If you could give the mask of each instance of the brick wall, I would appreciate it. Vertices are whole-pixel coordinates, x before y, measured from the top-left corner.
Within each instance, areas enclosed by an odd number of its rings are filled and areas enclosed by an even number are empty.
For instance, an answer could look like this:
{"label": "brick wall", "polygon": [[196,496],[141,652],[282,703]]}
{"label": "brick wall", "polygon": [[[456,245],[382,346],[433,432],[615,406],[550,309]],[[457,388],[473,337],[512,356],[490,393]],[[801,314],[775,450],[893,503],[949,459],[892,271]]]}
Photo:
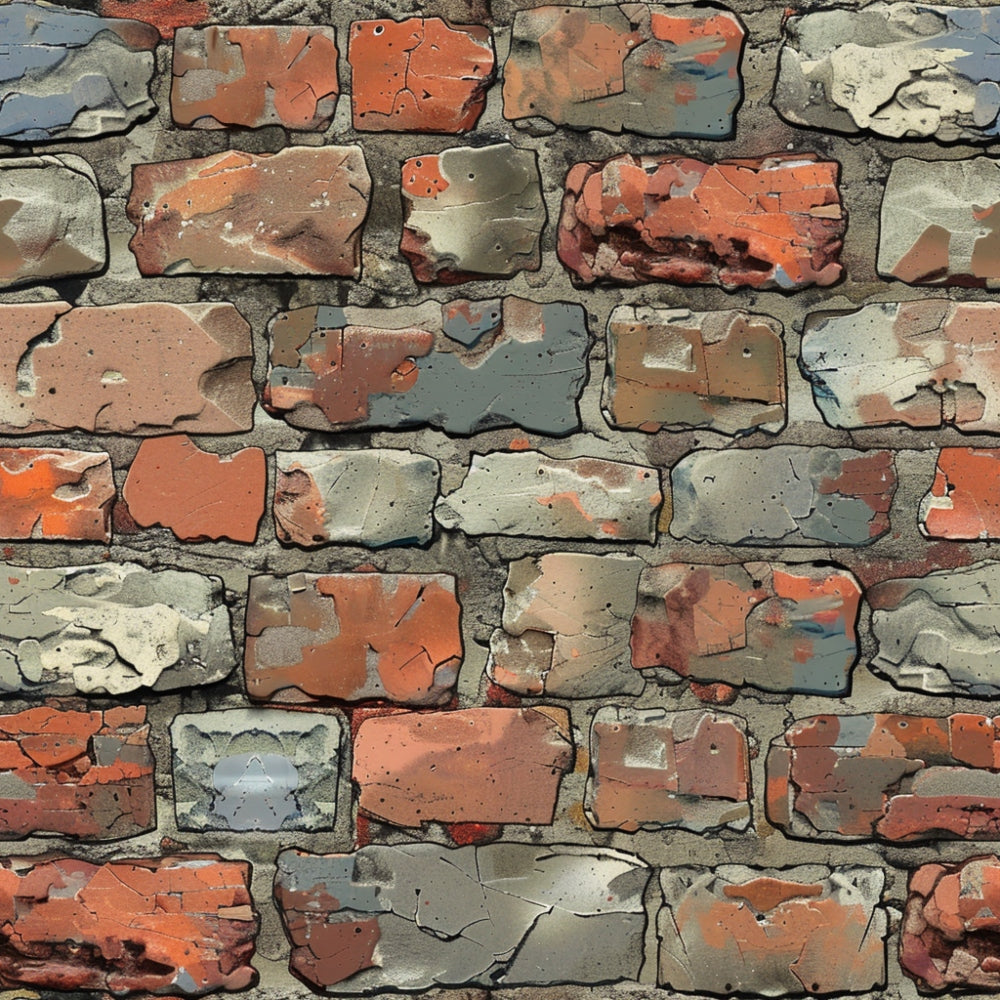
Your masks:
{"label": "brick wall", "polygon": [[862,994],[900,996],[998,985],[1000,737],[988,700],[998,695],[998,389],[1000,172],[989,153],[1000,109],[999,18],[990,7],[773,5],[532,7],[520,2],[348,5],[319,0],[101,0],[102,23],[67,6],[0,5],[0,338],[0,529],[6,573],[0,573],[0,838],[0,998],[240,991],[259,997],[497,989],[523,997]]}

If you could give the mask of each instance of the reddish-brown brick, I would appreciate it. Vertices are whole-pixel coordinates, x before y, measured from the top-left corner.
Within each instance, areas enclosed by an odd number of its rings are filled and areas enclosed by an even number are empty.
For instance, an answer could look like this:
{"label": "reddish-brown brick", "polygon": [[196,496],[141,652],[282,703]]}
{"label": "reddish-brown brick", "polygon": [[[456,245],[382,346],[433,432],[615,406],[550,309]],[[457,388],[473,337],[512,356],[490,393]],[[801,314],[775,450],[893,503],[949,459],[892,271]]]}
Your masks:
{"label": "reddish-brown brick", "polygon": [[176,29],[183,26],[191,26],[205,23],[211,16],[209,3],[205,0],[100,0],[100,11],[103,16],[133,18],[153,24],[158,30],[162,38],[168,40],[174,37]]}
{"label": "reddish-brown brick", "polygon": [[987,449],[968,447],[945,447],[939,451],[935,479],[920,505],[920,528],[926,536],[938,538],[972,540],[1000,537],[1000,449]]}

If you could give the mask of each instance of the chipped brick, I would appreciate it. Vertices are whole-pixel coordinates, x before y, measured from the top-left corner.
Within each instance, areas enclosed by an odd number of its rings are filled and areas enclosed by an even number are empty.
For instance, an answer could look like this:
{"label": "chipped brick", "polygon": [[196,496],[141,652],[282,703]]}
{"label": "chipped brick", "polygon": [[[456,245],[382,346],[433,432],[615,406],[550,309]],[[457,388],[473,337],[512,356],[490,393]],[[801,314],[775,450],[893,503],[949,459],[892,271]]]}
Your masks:
{"label": "chipped brick", "polygon": [[252,353],[250,327],[233,306],[223,303],[141,303],[102,307],[78,307],[59,303],[0,305],[0,434],[25,434],[61,430],[148,435],[188,430],[200,433],[231,433],[251,429],[255,395],[251,378]]}
{"label": "chipped brick", "polygon": [[483,147],[459,147],[407,159],[402,166],[402,189],[404,224],[400,250],[410,263],[416,282],[454,284],[479,278],[507,278],[523,270],[536,271],[541,266],[540,237],[547,218],[536,154],[504,143]]}
{"label": "chipped brick", "polygon": [[800,368],[813,387],[814,400],[829,425],[843,429],[903,423],[915,427],[938,427],[952,425],[969,432],[1000,433],[1000,353],[995,332],[1000,319],[1000,309],[993,303],[953,302],[941,299],[926,299],[904,302],[877,303],[848,314],[818,313],[807,318],[800,355]]}
{"label": "chipped brick", "polygon": [[136,18],[151,24],[156,28],[164,40],[172,39],[177,28],[184,26],[193,26],[204,23],[210,19],[209,3],[204,0],[98,0],[100,13],[105,16]]}
{"label": "chipped brick", "polygon": [[817,866],[770,870],[725,864],[712,869],[694,868],[663,869],[660,877],[666,903],[659,915],[659,985],[683,992],[776,996],[865,992],[886,985],[885,940],[888,932],[886,911],[879,905],[885,876],[882,869],[848,865],[831,870]]}
{"label": "chipped brick", "polygon": [[216,577],[172,569],[148,570],[130,563],[105,563],[97,565],[41,569],[5,564],[0,586],[0,691],[26,696],[74,694],[120,695],[147,689],[166,691],[213,683],[227,677],[236,661],[222,581]]}
{"label": "chipped brick", "polygon": [[939,450],[934,481],[929,492],[922,498],[919,510],[920,528],[924,535],[934,538],[977,540],[1000,537],[1000,449],[986,449],[947,447]]}
{"label": "chipped brick", "polygon": [[203,29],[182,27],[175,33],[172,70],[173,78],[170,99],[173,122],[183,127],[215,129],[236,126],[253,128],[276,125],[296,130],[323,131],[331,124],[339,91],[335,32],[332,27],[214,26]]}
{"label": "chipped brick", "polygon": [[333,714],[252,708],[177,715],[170,726],[173,755],[174,802],[178,827],[185,830],[282,831],[309,831],[332,830],[335,818],[341,724]]}
{"label": "chipped brick", "polygon": [[745,721],[737,716],[697,710],[671,713],[659,708],[645,709],[605,706],[595,712],[590,732],[590,771],[585,806],[590,823],[597,828],[634,832],[641,829],[681,828],[700,833],[725,827],[746,831],[751,818],[749,756]]}
{"label": "chipped brick", "polygon": [[488,987],[572,983],[601,983],[636,979],[642,964],[645,919],[643,896],[651,875],[647,866],[634,856],[611,850],[578,846],[501,843],[448,849],[431,843],[365,847],[353,854],[318,855],[286,850],[279,855],[274,894],[292,947],[290,969],[310,986],[340,995],[464,985]]}
{"label": "chipped brick", "polygon": [[928,573],[923,577],[885,580],[869,588],[865,596],[872,610],[872,631],[878,647],[870,667],[900,687],[937,694],[997,697],[1000,691],[1000,565],[992,562],[980,562],[967,567]]}
{"label": "chipped brick", "polygon": [[665,7],[637,3],[593,8],[547,6],[516,12],[513,22],[510,53],[504,67],[504,117],[514,121],[536,118],[578,129],[598,128],[611,132],[629,131],[651,136],[728,137],[733,131],[733,114],[743,94],[738,66],[745,32],[735,16],[718,8]]}
{"label": "chipped brick", "polygon": [[144,706],[135,706],[88,712],[42,707],[0,716],[0,839],[19,839],[35,833],[49,833],[89,840],[109,840],[137,835],[155,826],[154,762],[148,743],[149,733]]}
{"label": "chipped brick", "polygon": [[495,57],[490,29],[481,25],[452,25],[438,17],[406,19],[399,22],[387,19],[352,22],[348,56],[352,71],[352,107],[354,128],[360,131],[464,133],[474,128],[485,106],[487,89],[495,79]]}
{"label": "chipped brick", "polygon": [[223,456],[201,450],[186,434],[146,439],[142,442],[128,472],[123,489],[123,496],[129,515],[136,524],[146,527],[161,525],[168,528],[182,541],[228,539],[251,544],[256,540],[259,523],[264,513],[266,485],[265,453],[260,448],[248,448]]}
{"label": "chipped brick", "polygon": [[428,822],[552,824],[562,774],[573,767],[574,751],[568,713],[564,709],[541,706],[534,708],[473,708],[431,713],[410,712],[365,718],[358,727],[354,740],[353,779],[359,789],[358,808],[364,815],[399,826],[415,827]]}
{"label": "chipped brick", "polygon": [[851,671],[858,657],[857,622],[862,590],[850,572],[823,565],[752,562],[720,566],[668,564],[647,567],[640,576],[638,606],[632,622],[632,663],[636,668],[665,667],[683,677],[774,691],[837,695],[849,692]]}
{"label": "chipped brick", "polygon": [[7,539],[32,539],[111,542],[110,514],[116,495],[110,458],[107,453],[43,448],[0,448],[0,537]]}
{"label": "chipped brick", "polygon": [[504,592],[503,628],[493,631],[486,673],[491,681],[517,694],[568,698],[641,693],[644,683],[642,676],[631,668],[629,652],[629,621],[634,611],[642,560],[616,554],[548,553],[511,562]]}
{"label": "chipped brick", "polygon": [[84,158],[71,154],[0,159],[0,289],[59,278],[93,274],[104,269],[107,259],[103,204],[93,170]]}
{"label": "chipped brick", "polygon": [[406,705],[439,705],[449,701],[463,653],[454,578],[441,574],[394,574],[366,573],[322,575],[299,573],[287,577],[251,576],[248,601],[245,666],[248,695],[257,700],[306,701],[330,698],[348,701],[383,699]]}
{"label": "chipped brick", "polygon": [[889,510],[897,483],[893,452],[780,445],[764,450],[723,451],[705,450],[690,452],[672,469],[673,515],[669,531],[675,538],[726,544],[772,545],[776,544],[865,546],[889,531]]}
{"label": "chipped brick", "polygon": [[172,857],[115,861],[99,864],[66,856],[51,860],[7,858],[0,860],[0,981],[4,986],[64,990],[100,990],[115,994],[144,993],[195,996],[222,989],[239,990],[255,984],[258,975],[250,964],[259,922],[249,891],[250,867],[248,862],[223,860],[219,856],[190,854]]}
{"label": "chipped brick", "polygon": [[662,500],[658,473],[655,468],[594,458],[554,459],[535,451],[474,454],[463,485],[438,500],[435,517],[445,529],[458,529],[470,535],[510,533],[536,537],[593,539],[610,542],[632,540],[655,542],[656,522]]}
{"label": "chipped brick", "polygon": [[785,119],[806,127],[852,134],[865,131],[892,138],[932,138],[942,142],[993,142],[1000,133],[997,118],[1000,107],[1000,78],[997,68],[1000,15],[993,7],[970,9],[920,4],[878,2],[856,10],[836,9],[789,17],[785,23],[785,43],[781,51],[774,106]]}
{"label": "chipped brick", "polygon": [[231,151],[196,159],[140,164],[133,167],[133,185],[125,211],[137,230],[129,245],[143,275],[215,273],[269,274],[307,274],[359,278],[361,263],[361,233],[367,212],[371,182],[360,146],[326,146],[322,147],[290,147],[269,155]]}
{"label": "chipped brick", "polygon": [[148,92],[154,69],[154,51],[160,36],[154,27],[139,21],[102,18],[85,11],[35,3],[14,3],[0,7],[0,35],[5,41],[0,67],[0,139],[10,142],[43,142],[55,140],[93,138],[104,134],[127,131],[136,121],[151,115],[156,108]]}
{"label": "chipped brick", "polygon": [[704,429],[737,436],[758,430],[777,434],[785,425],[785,366],[781,324],[772,318],[734,310],[694,313],[689,310],[639,306],[616,306],[608,322],[608,363],[604,391],[605,416],[613,427],[646,431]]}
{"label": "chipped brick", "polygon": [[426,544],[433,536],[433,508],[440,480],[440,465],[435,459],[406,450],[370,449],[351,451],[276,452],[277,473],[273,510],[278,540],[309,548],[332,543],[357,544],[372,548],[395,545]]}
{"label": "chipped brick", "polygon": [[797,837],[832,839],[878,839],[899,843],[944,838],[996,840],[1000,838],[1000,734],[994,718],[968,714],[939,718],[906,715],[880,714],[857,716],[820,715],[798,721],[784,735],[773,742],[767,761],[767,807],[769,820]]}
{"label": "chipped brick", "polygon": [[431,302],[403,309],[385,310],[313,306],[278,314],[272,321],[270,365],[264,397],[265,407],[295,426],[319,430],[373,427],[404,429],[427,424],[459,435],[512,425],[547,434],[562,435],[581,427],[576,405],[587,377],[586,356],[590,343],[585,310],[579,304],[559,302],[541,304],[514,297],[479,301],[455,300],[441,305]]}
{"label": "chipped brick", "polygon": [[933,162],[904,157],[893,161],[882,200],[877,269],[882,277],[895,278],[913,285],[956,285],[966,287],[1000,288],[1000,233],[984,221],[1000,202],[1000,164],[987,157]]}
{"label": "chipped brick", "polygon": [[569,170],[558,233],[558,255],[576,284],[585,286],[600,282],[628,285],[660,280],[680,284],[717,284],[728,289],[744,287],[792,290],[812,285],[831,285],[843,275],[839,259],[846,222],[837,187],[838,163],[818,159],[812,154],[793,154],[709,163],[685,157],[620,155],[605,161],[577,163]]}

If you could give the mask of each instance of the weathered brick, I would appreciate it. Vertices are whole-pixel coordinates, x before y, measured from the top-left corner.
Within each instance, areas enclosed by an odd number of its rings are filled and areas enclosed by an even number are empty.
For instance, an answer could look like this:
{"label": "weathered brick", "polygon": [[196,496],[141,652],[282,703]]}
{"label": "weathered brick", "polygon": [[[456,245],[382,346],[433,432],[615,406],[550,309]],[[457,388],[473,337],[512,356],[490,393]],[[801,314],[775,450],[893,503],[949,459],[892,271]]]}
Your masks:
{"label": "weathered brick", "polygon": [[104,269],[107,259],[107,242],[105,233],[103,204],[93,170],[84,158],[71,154],[60,154],[18,158],[0,158],[0,289],[59,278],[93,274]]}
{"label": "weathered brick", "polygon": [[558,255],[578,286],[602,282],[630,285],[652,281],[791,290],[815,284],[830,285],[843,275],[839,259],[846,222],[837,186],[838,164],[803,153],[709,163],[685,157],[621,154],[606,161],[577,163],[568,172],[558,233]]}
{"label": "weathered brick", "polygon": [[371,182],[360,146],[325,146],[321,147],[289,147],[271,155],[231,151],[196,159],[140,164],[133,167],[133,185],[125,211],[137,230],[129,245],[143,275],[207,273],[306,274],[359,278],[361,265],[361,233],[367,212]]}
{"label": "weathered brick", "polygon": [[487,675],[493,682],[517,694],[568,698],[641,693],[645,679],[631,667],[629,651],[629,622],[634,610],[642,560],[618,554],[549,553],[536,557],[528,557],[511,563],[504,593],[503,626],[492,633]]}
{"label": "weathered brick", "polygon": [[248,694],[257,700],[306,701],[331,698],[348,701],[383,699],[406,705],[439,705],[449,701],[463,653],[454,578],[441,574],[397,574],[365,573],[321,575],[298,572],[288,577],[256,576],[250,578],[246,627],[247,634],[244,664]]}
{"label": "weathered brick", "polygon": [[946,838],[1000,840],[1000,730],[990,717],[966,714],[940,718],[883,714],[857,716],[820,715],[800,720],[773,743],[767,759],[767,807],[769,820],[794,836],[827,839],[880,839],[896,843]]}
{"label": "weathered brick", "polygon": [[694,313],[689,310],[641,306],[618,306],[613,309],[607,327],[608,361],[604,392],[605,415],[613,427],[654,432],[665,429],[675,431],[699,428],[737,436],[756,430],[778,433],[785,425],[785,366],[781,324],[771,318],[734,310]]}
{"label": "weathered brick", "polygon": [[503,843],[449,850],[432,843],[365,847],[352,854],[317,855],[285,850],[279,856],[274,895],[292,945],[291,970],[310,986],[328,992],[350,994],[466,985],[488,987],[612,982],[637,979],[642,962],[645,924],[643,897],[651,872],[639,858],[618,851],[578,846]]}
{"label": "weathered brick", "polygon": [[986,157],[949,161],[932,161],[903,157],[893,161],[883,194],[877,268],[882,277],[895,278],[913,285],[957,285],[965,287],[1000,288],[1000,235],[984,222],[990,206],[1000,202],[1000,164]]}
{"label": "weathered brick", "polygon": [[672,468],[673,513],[669,531],[675,538],[729,544],[770,545],[831,545],[862,546],[870,544],[889,530],[889,510],[897,485],[894,456],[890,451],[858,451],[840,448],[779,445],[763,450],[718,451],[704,450],[691,452]]}
{"label": "weathered brick", "polygon": [[739,67],[744,31],[737,17],[719,8],[668,7],[635,3],[618,6],[580,7],[543,6],[514,14],[509,55],[504,67],[504,116],[512,121],[541,118],[555,124],[581,129],[599,128],[611,132],[634,132],[651,136],[688,136],[702,138],[725,138],[733,132],[733,114],[743,94]]}
{"label": "weathered brick", "polygon": [[697,711],[668,712],[660,708],[638,709],[605,705],[594,714],[590,735],[590,772],[585,803],[588,819],[594,827],[634,832],[640,829],[681,828],[699,832],[726,827],[746,831],[751,818],[749,756],[745,721],[734,715]]}
{"label": "weathered brick", "polygon": [[1000,307],[993,303],[953,302],[942,299],[923,299],[905,302],[875,303],[851,313],[819,313],[808,316],[800,352],[800,368],[813,387],[814,400],[829,425],[843,429],[903,423],[915,427],[955,426],[967,432],[1000,432],[1000,353],[995,332],[1000,320]]}
{"label": "weathered brick", "polygon": [[460,435],[512,425],[546,434],[563,435],[581,427],[576,405],[587,376],[586,356],[590,343],[585,310],[579,304],[559,302],[541,304],[514,297],[478,301],[456,300],[440,305],[433,302],[391,311],[315,305],[278,314],[270,323],[271,355],[263,405],[295,426],[318,430],[376,427],[405,429],[426,424]]}
{"label": "weathered brick", "polygon": [[684,677],[776,691],[837,695],[849,691],[851,671],[859,655],[856,629],[862,588],[848,571],[824,565],[753,562],[720,566],[668,564],[646,567],[640,578],[637,610],[632,620],[632,663],[635,668],[665,667]]}
{"label": "weathered brick", "polygon": [[8,539],[85,540],[108,543],[111,539],[110,514],[116,495],[110,458],[107,453],[41,448],[0,448],[0,537]]}
{"label": "weathered brick", "polygon": [[554,538],[583,538],[610,542],[632,540],[655,542],[657,517],[663,498],[656,468],[588,457],[572,459],[554,459],[535,451],[499,452],[473,456],[463,485],[438,500],[435,515],[441,526],[474,535],[505,533]]}
{"label": "weathered brick", "polygon": [[0,66],[0,139],[10,142],[41,142],[94,137],[109,133],[126,131],[136,122],[156,110],[148,91],[154,70],[154,50],[160,36],[155,28],[139,21],[102,18],[87,12],[40,4],[14,2],[0,7],[0,36],[5,41]]}
{"label": "weathered brick", "polygon": [[227,677],[236,661],[221,578],[172,569],[148,570],[131,563],[108,563],[65,568],[33,568],[4,564],[0,584],[0,692],[27,696],[75,694],[120,695],[147,689],[166,691],[213,683]]}
{"label": "weathered brick", "polygon": [[665,899],[659,918],[659,985],[683,992],[776,996],[865,992],[886,985],[885,940],[888,932],[886,911],[879,905],[885,876],[882,869],[848,865],[831,869],[815,865],[772,870],[725,864],[712,869],[694,868],[663,869],[660,876]]}
{"label": "weathered brick", "polygon": [[997,65],[1000,14],[992,7],[966,9],[923,4],[877,2],[858,10],[836,9],[789,17],[785,22],[785,42],[780,55],[774,106],[785,119],[810,128],[849,133],[868,131],[893,138],[933,138],[943,142],[993,142],[1000,133],[996,120],[1000,107],[1000,74]]}
{"label": "weathered brick", "polygon": [[102,307],[76,307],[59,302],[0,306],[0,434],[25,434],[78,429],[91,432],[153,435],[171,431],[229,433],[251,429],[255,396],[251,377],[252,353],[250,327],[233,306],[225,303],[142,303]]}
{"label": "weathered brick", "polygon": [[574,750],[568,714],[564,709],[542,706],[534,708],[473,708],[431,713],[408,712],[370,717],[360,722],[354,739],[353,779],[359,789],[358,808],[365,815],[394,825],[415,827],[428,822],[552,824],[562,774],[573,767]]}
{"label": "weathered brick", "polygon": [[281,541],[307,547],[333,543],[358,544],[373,548],[395,545],[426,544],[433,537],[433,506],[438,493],[440,470],[438,460],[406,450],[384,449],[343,451],[276,452],[277,473],[273,508],[277,536]]}
{"label": "weathered brick", "polygon": [[921,531],[928,537],[936,538],[976,540],[1000,537],[1000,449],[983,449],[968,447],[945,447],[939,451],[934,479],[929,492],[922,498],[919,514]]}
{"label": "weathered brick", "polygon": [[131,518],[139,525],[146,527],[157,525],[169,528],[178,539],[185,541],[228,539],[251,544],[256,540],[259,523],[264,514],[266,485],[266,462],[264,452],[258,448],[246,448],[228,455],[219,455],[201,450],[186,434],[146,439],[142,442],[128,472],[123,489],[123,498]]}
{"label": "weathered brick", "polygon": [[324,131],[332,121],[339,89],[337,70],[338,53],[334,28],[319,26],[213,26],[203,29],[183,27],[175,32],[174,40],[170,102],[173,121],[183,127],[215,129],[236,126],[253,128],[276,125],[295,130]]}
{"label": "weathered brick", "polygon": [[389,19],[355,21],[351,24],[348,57],[352,71],[352,107],[354,128],[359,131],[464,133],[474,128],[485,107],[487,89],[495,80],[495,56],[490,30],[482,25],[452,25],[438,17],[415,17],[397,21]]}
{"label": "weathered brick", "polygon": [[419,283],[455,284],[478,278],[506,278],[525,270],[534,271],[540,268],[540,235],[547,219],[536,153],[504,143],[489,146],[448,148],[439,154],[426,154],[408,159],[402,165],[403,232],[400,247]]}
{"label": "weathered brick", "polygon": [[128,17],[140,19],[155,26],[163,39],[168,40],[174,37],[176,29],[183,26],[192,26],[205,23],[211,18],[208,0],[98,0],[98,6],[101,14],[110,17]]}
{"label": "weathered brick", "polygon": [[1000,693],[1000,563],[980,562],[964,568],[931,572],[921,577],[886,580],[868,588],[865,598],[872,609],[872,631],[878,649],[871,661],[872,669],[899,687],[938,694],[996,698]]}
{"label": "weathered brick", "polygon": [[217,855],[186,854],[173,857],[112,861],[100,865],[76,858],[36,859],[0,858],[0,921],[5,929],[0,940],[0,983],[9,988],[30,987],[57,991],[98,990],[114,994],[143,993],[195,996],[222,989],[239,991],[256,983],[257,975],[251,964],[259,920],[249,892],[250,866],[248,862],[223,860]]}
{"label": "weathered brick", "polygon": [[294,830],[313,831],[334,829],[341,729],[337,716],[326,713],[253,708],[176,715],[170,727],[173,761],[174,802],[178,827],[185,830],[282,831]]}
{"label": "weathered brick", "polygon": [[1000,984],[1000,949],[997,932],[1000,916],[997,900],[997,886],[1000,882],[1000,857],[987,855],[952,864],[924,864],[912,871],[901,931],[899,958],[903,971],[916,982],[920,992],[965,991],[994,992]]}
{"label": "weathered brick", "polygon": [[38,833],[49,833],[89,840],[115,839],[137,835],[155,826],[154,762],[148,743],[149,733],[144,706],[134,706],[95,711],[62,710],[54,707],[39,707],[0,717],[0,839],[15,839]]}

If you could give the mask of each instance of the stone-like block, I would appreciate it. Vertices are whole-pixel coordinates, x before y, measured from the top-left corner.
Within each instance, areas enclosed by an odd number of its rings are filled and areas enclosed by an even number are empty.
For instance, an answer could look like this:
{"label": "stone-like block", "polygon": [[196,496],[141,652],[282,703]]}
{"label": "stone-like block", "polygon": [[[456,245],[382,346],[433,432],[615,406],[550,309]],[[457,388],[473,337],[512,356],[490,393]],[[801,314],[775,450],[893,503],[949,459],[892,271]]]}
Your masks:
{"label": "stone-like block", "polygon": [[858,657],[857,623],[862,588],[848,571],[821,565],[754,562],[719,566],[680,564],[655,565],[644,569],[639,582],[638,606],[632,621],[632,663],[636,668],[663,667],[699,682],[720,682],[730,685],[747,685],[769,691],[840,695],[849,691],[851,671]]}
{"label": "stone-like block", "polygon": [[994,142],[1000,132],[997,120],[1000,103],[1000,14],[995,7],[962,8],[924,4],[878,2],[856,9],[819,10],[785,20],[785,42],[781,50],[773,105],[787,121],[815,129],[853,134],[864,131],[891,138],[932,138],[942,142]]}
{"label": "stone-like block", "polygon": [[564,709],[541,706],[534,708],[474,708],[432,713],[407,712],[365,718],[357,727],[354,740],[353,779],[359,789],[358,808],[364,815],[399,826],[416,827],[428,822],[457,823],[511,823],[543,825],[552,824],[562,775],[573,767],[574,750],[568,714]]}
{"label": "stone-like block", "polygon": [[264,514],[266,485],[266,459],[263,449],[249,447],[225,456],[203,451],[186,434],[146,439],[142,442],[127,474],[123,489],[123,497],[130,516],[138,525],[146,527],[158,525],[168,528],[182,541],[230,539],[237,542],[252,543],[256,540],[259,523]]}
{"label": "stone-like block", "polygon": [[590,344],[585,311],[580,304],[559,302],[541,304],[514,297],[478,301],[456,300],[440,305],[434,301],[403,309],[375,310],[352,307],[310,306],[279,314],[270,322],[271,354],[263,405],[295,426],[322,431],[373,427],[399,429],[428,425],[456,434],[469,434],[511,425],[545,434],[562,435],[580,428],[577,406],[587,375],[586,357]]}
{"label": "stone-like block", "polygon": [[930,489],[922,498],[919,509],[919,525],[923,534],[929,537],[956,540],[982,540],[1000,537],[1000,449],[986,449],[947,447],[941,449],[938,455],[935,476]]}
{"label": "stone-like block", "polygon": [[898,279],[912,285],[951,285],[1000,289],[1000,234],[990,220],[991,207],[1000,202],[1000,163],[987,157],[933,162],[905,157],[894,160],[885,187],[882,203],[877,266],[880,276]]}
{"label": "stone-like block", "polygon": [[659,915],[659,986],[679,991],[722,995],[755,994],[766,996],[821,995],[870,991],[886,985],[885,940],[888,932],[886,911],[879,905],[886,874],[879,868],[844,866],[833,869],[817,866],[771,870],[724,864],[711,869],[696,868],[663,869],[660,877],[666,903]]}
{"label": "stone-like block", "polygon": [[101,272],[106,265],[107,253],[103,202],[93,170],[84,158],[71,154],[0,159],[0,290],[36,282]]}
{"label": "stone-like block", "polygon": [[657,518],[663,498],[656,468],[594,458],[554,459],[535,451],[474,454],[463,485],[438,500],[435,518],[447,529],[458,529],[470,535],[509,534],[560,539],[576,538],[613,542],[633,540],[655,543]]}
{"label": "stone-like block", "polygon": [[897,483],[893,452],[780,445],[763,450],[716,451],[702,450],[689,453],[672,468],[673,517],[669,531],[675,538],[724,544],[772,545],[831,545],[862,546],[870,544],[889,531],[889,510]]}
{"label": "stone-like block", "polygon": [[504,143],[483,147],[459,147],[411,158],[402,163],[402,191],[404,224],[400,250],[409,261],[416,282],[454,284],[480,278],[508,278],[521,271],[540,269],[540,237],[547,218],[536,153]]}
{"label": "stone-like block", "polygon": [[66,568],[33,568],[4,564],[0,578],[0,693],[28,697],[73,694],[120,696],[145,689],[160,692],[213,683],[227,677],[236,661],[222,581],[217,577],[172,569],[148,570],[131,563],[107,563]]}
{"label": "stone-like block", "polygon": [[514,121],[542,118],[555,125],[665,137],[727,138],[733,132],[733,114],[743,95],[739,67],[744,31],[735,15],[716,7],[673,7],[634,3],[617,6],[579,7],[546,6],[519,11],[514,15],[510,52],[504,67],[504,116]]}
{"label": "stone-like block", "polygon": [[932,572],[922,577],[891,579],[868,588],[865,598],[872,609],[872,632],[879,647],[870,664],[874,671],[889,678],[896,686],[936,694],[995,698],[1000,696],[1000,563],[980,562],[968,567]]}
{"label": "stone-like block", "polygon": [[0,434],[28,434],[77,429],[93,433],[155,435],[176,430],[218,435],[252,429],[255,394],[251,377],[252,355],[250,326],[229,303],[144,303],[99,307],[76,307],[57,302],[0,306]]}
{"label": "stone-like block", "polygon": [[39,707],[0,717],[0,840],[17,839],[41,832],[89,840],[110,840],[137,835],[155,826],[154,760],[148,743],[149,730],[143,705],[94,711],[63,710],[52,707]]}
{"label": "stone-like block", "polygon": [[839,260],[846,223],[838,188],[838,164],[809,154],[791,153],[756,159],[703,162],[688,157],[622,154],[605,161],[576,163],[567,174],[558,238],[558,255],[576,285],[587,286],[600,282],[629,285],[659,280],[681,285],[714,284],[729,289],[742,287],[793,290],[812,285],[829,286],[843,275]]}
{"label": "stone-like block", "polygon": [[0,920],[4,928],[0,960],[0,984],[24,996],[23,989],[100,991],[120,996],[130,993],[199,996],[219,990],[241,990],[254,985],[258,977],[251,964],[259,921],[250,893],[250,864],[244,861],[227,861],[213,854],[190,854],[171,857],[113,861],[98,865],[75,857],[0,859]]}
{"label": "stone-like block", "polygon": [[463,653],[454,578],[443,574],[403,574],[363,573],[322,575],[297,573],[287,577],[255,576],[250,579],[246,625],[247,636],[244,663],[248,693],[252,699],[305,702],[329,698],[350,701],[385,699],[404,705],[440,705],[450,700]]}
{"label": "stone-like block", "polygon": [[361,232],[367,213],[371,182],[360,146],[323,146],[319,147],[289,147],[270,155],[230,151],[196,159],[140,164],[133,167],[133,185],[125,211],[137,231],[129,245],[144,276],[209,273],[322,275],[359,278],[361,267]]}
{"label": "stone-like block", "polygon": [[485,107],[487,90],[495,78],[495,56],[490,29],[481,24],[453,25],[438,17],[415,17],[397,21],[387,19],[354,21],[351,25],[348,57],[352,70],[352,107],[354,128],[359,131],[464,133],[473,129]]}
{"label": "stone-like block", "polygon": [[509,987],[518,985],[591,984],[636,979],[642,964],[645,923],[643,897],[651,872],[637,857],[613,850],[566,845],[544,846],[510,843],[452,849],[429,843],[364,847],[353,854],[318,855],[286,850],[279,855],[274,896],[293,947],[289,968],[314,989],[339,995],[399,990],[419,991],[441,986]]}
{"label": "stone-like block", "polygon": [[641,693],[645,679],[631,667],[629,648],[629,622],[634,611],[642,560],[619,554],[548,553],[537,557],[528,557],[511,563],[504,593],[503,627],[492,632],[487,674],[491,681],[521,695],[569,698]]}
{"label": "stone-like block", "polygon": [[0,448],[0,537],[7,539],[32,539],[111,542],[110,510],[116,497],[110,457],[107,453],[43,448]]}
{"label": "stone-like block", "polygon": [[171,112],[174,123],[183,127],[213,129],[235,126],[254,128],[275,125],[295,130],[323,131],[331,124],[339,91],[337,68],[338,53],[334,28],[322,26],[212,26],[202,29],[183,27],[175,32],[172,69]]}
{"label": "stone-like block", "polygon": [[439,486],[440,466],[436,459],[405,450],[367,449],[350,451],[276,452],[277,473],[273,508],[276,533],[280,541],[305,547],[339,543],[378,548],[394,545],[427,544],[433,536],[433,509]]}
{"label": "stone-like block", "polygon": [[585,805],[590,823],[597,828],[634,832],[640,829],[682,828],[700,833],[725,827],[746,831],[751,819],[749,753],[745,721],[737,716],[700,710],[669,712],[658,708],[642,709],[605,705],[594,714],[590,735],[590,770]]}
{"label": "stone-like block", "polygon": [[123,132],[156,109],[148,90],[155,68],[154,51],[160,36],[154,27],[140,21],[103,18],[87,12],[45,4],[13,2],[0,7],[0,137],[1,141],[34,143],[70,139],[88,139],[115,132]]}
{"label": "stone-like block", "polygon": [[942,718],[887,714],[855,716],[822,715],[800,720],[773,742],[767,760],[767,809],[769,821],[796,837],[842,840],[875,838],[891,842],[908,842],[947,838],[1000,840],[1000,732],[996,720],[980,715],[963,714]]}
{"label": "stone-like block", "polygon": [[786,378],[781,324],[772,318],[734,310],[694,313],[689,310],[641,306],[616,306],[610,316],[607,329],[608,361],[604,392],[605,416],[613,427],[646,431],[703,429],[736,436],[758,430],[777,434],[785,425]]}
{"label": "stone-like block", "polygon": [[311,831],[332,830],[335,821],[341,727],[338,717],[325,713],[253,708],[176,715],[170,728],[173,757],[174,802],[178,827],[185,830],[274,831]]}

